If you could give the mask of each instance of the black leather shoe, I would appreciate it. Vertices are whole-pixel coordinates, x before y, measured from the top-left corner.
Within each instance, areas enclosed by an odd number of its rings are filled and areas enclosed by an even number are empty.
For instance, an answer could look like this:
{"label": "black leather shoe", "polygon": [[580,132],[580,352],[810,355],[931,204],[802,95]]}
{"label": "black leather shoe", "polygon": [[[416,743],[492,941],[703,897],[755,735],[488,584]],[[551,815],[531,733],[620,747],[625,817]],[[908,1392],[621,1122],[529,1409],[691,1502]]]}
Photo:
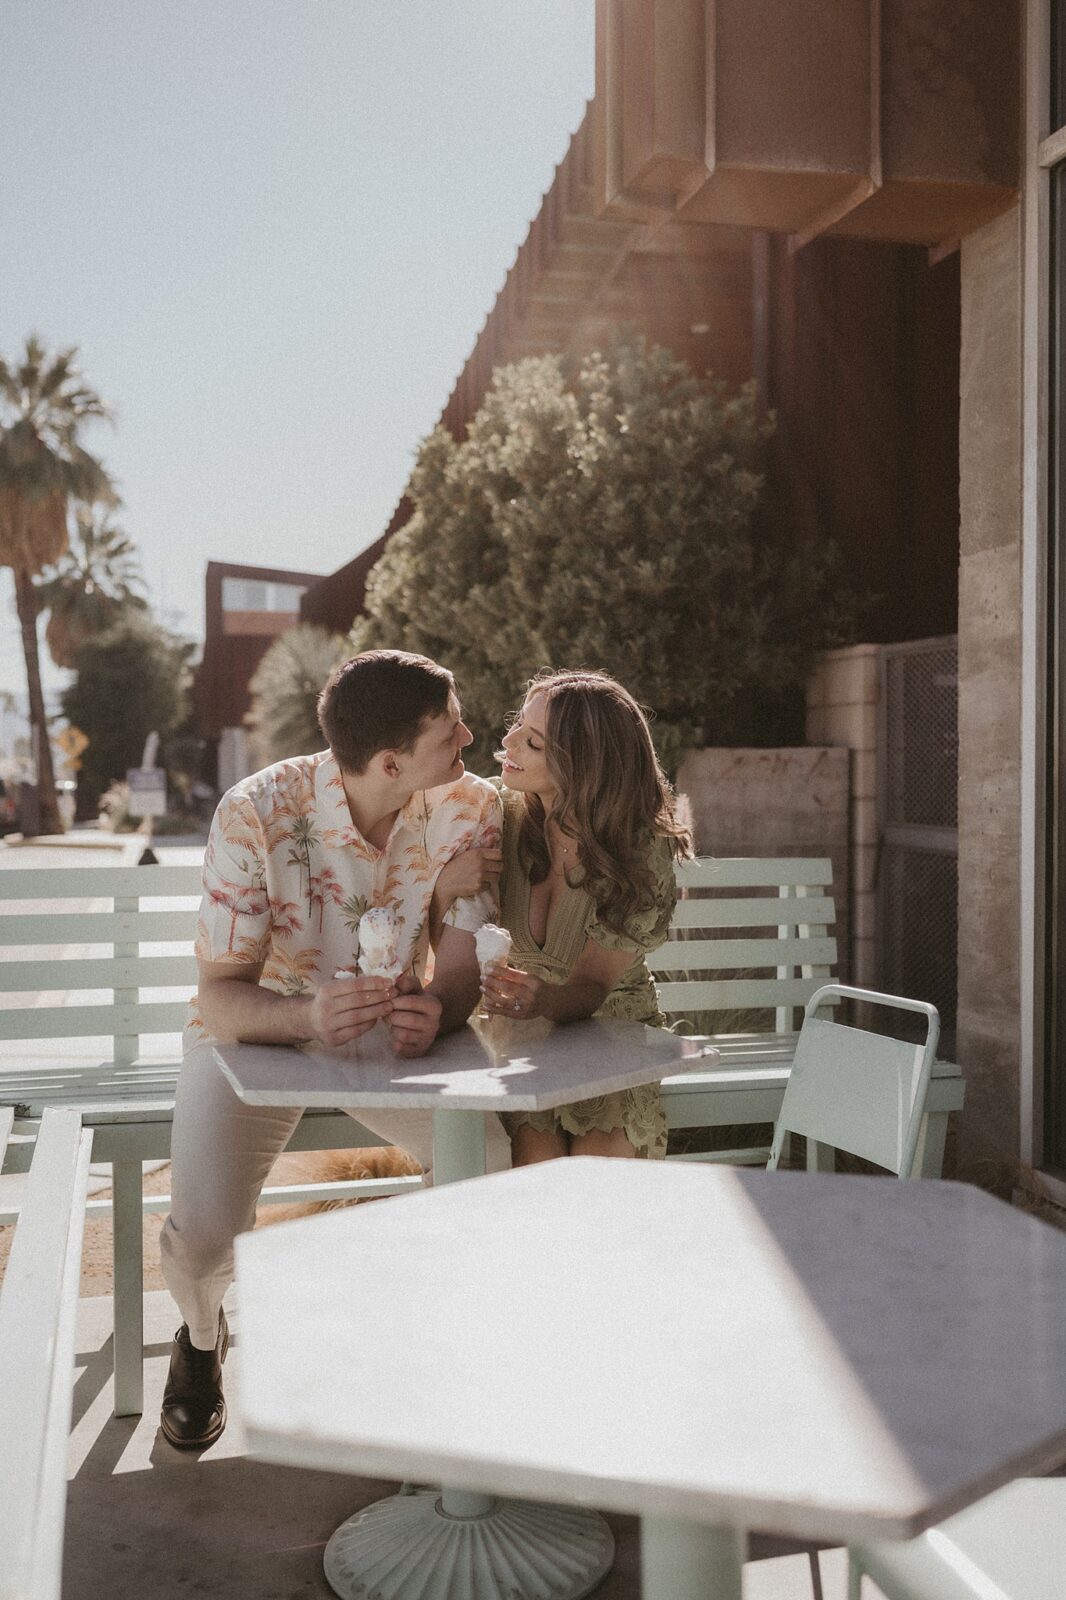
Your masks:
{"label": "black leather shoe", "polygon": [[205,1448],[217,1440],[225,1429],[227,1414],[222,1385],[222,1364],[229,1348],[229,1332],[224,1312],[220,1312],[218,1340],[213,1350],[202,1351],[191,1345],[187,1324],[183,1324],[175,1335],[161,1413],[161,1429],[166,1439],[177,1448]]}

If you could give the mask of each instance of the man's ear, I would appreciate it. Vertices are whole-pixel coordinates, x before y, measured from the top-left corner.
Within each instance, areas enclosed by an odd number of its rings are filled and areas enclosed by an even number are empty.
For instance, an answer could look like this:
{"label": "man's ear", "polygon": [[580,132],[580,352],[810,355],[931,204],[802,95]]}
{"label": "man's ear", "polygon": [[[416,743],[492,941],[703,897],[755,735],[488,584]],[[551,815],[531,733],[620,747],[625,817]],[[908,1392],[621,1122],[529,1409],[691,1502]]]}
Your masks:
{"label": "man's ear", "polygon": [[387,780],[395,780],[399,775],[400,770],[399,765],[398,752],[390,749],[376,751],[368,764],[367,771]]}

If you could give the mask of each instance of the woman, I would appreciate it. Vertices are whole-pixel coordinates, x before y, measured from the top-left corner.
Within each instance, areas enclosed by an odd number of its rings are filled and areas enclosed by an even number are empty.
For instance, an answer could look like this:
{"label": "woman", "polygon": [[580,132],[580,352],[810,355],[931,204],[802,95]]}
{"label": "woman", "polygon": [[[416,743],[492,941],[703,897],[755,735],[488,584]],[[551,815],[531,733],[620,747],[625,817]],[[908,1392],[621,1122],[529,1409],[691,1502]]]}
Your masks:
{"label": "woman", "polygon": [[[676,898],[673,861],[689,849],[689,834],[675,817],[671,793],[656,758],[646,718],[626,689],[604,673],[575,671],[534,678],[522,708],[505,737],[501,753],[504,812],[501,920],[512,936],[511,966],[490,970],[482,983],[486,1011],[516,1018],[544,1017],[560,1023],[597,1015],[659,1025],[664,1022],[644,957],[664,942]],[[547,1111],[504,1115],[516,1166],[570,1154],[659,1157],[666,1153],[666,1127],[657,1084],[653,1084]],[[439,915],[460,894],[473,892],[495,868],[484,852],[468,852],[442,870],[436,892]]]}

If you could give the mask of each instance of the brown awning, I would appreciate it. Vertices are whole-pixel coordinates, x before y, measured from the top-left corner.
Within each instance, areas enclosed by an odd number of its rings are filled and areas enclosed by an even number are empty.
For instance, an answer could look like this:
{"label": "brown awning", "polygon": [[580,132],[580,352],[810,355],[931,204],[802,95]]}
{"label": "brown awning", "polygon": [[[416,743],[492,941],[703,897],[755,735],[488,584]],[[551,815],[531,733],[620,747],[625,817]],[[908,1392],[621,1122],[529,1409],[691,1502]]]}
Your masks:
{"label": "brown awning", "polygon": [[616,0],[598,0],[595,121],[598,210],[607,217],[666,217],[787,232],[801,242],[824,231],[901,243],[940,244],[957,240],[1017,201],[1020,28],[1016,0]]}

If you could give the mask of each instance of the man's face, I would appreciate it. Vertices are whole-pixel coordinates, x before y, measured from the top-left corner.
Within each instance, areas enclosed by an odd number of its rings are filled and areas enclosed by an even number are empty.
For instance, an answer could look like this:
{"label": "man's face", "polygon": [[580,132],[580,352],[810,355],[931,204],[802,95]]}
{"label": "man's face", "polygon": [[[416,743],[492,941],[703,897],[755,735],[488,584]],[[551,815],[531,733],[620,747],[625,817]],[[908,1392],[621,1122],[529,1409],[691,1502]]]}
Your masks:
{"label": "man's face", "polygon": [[472,741],[473,736],[462,720],[458,698],[451,694],[445,712],[426,721],[411,750],[398,757],[403,778],[413,791],[435,788],[454,781],[463,775],[465,768],[461,753]]}

